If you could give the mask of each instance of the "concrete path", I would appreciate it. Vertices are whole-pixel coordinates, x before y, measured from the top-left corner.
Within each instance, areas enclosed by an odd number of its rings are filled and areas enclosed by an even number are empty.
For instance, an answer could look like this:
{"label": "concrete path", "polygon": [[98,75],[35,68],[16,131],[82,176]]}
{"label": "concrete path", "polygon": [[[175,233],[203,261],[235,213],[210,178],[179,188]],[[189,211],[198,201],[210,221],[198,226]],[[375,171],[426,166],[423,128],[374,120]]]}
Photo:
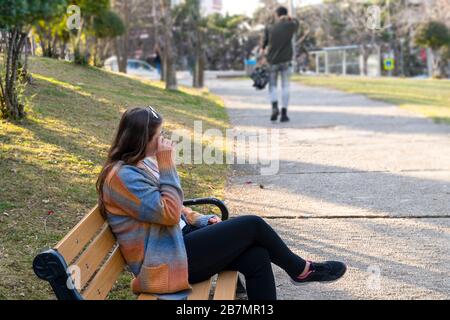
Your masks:
{"label": "concrete path", "polygon": [[[370,100],[364,97],[327,89],[307,87],[291,84],[291,105],[289,115],[292,121],[285,124],[269,122],[270,109],[266,92],[255,91],[248,80],[209,80],[207,84],[211,91],[224,98],[233,126],[237,132],[254,135],[261,129],[279,129],[279,171],[274,175],[260,175],[261,165],[235,165],[226,190],[226,201],[233,215],[256,214],[265,218],[281,236],[295,253],[312,260],[338,259],[346,262],[349,267],[347,275],[337,283],[327,285],[313,284],[299,288],[291,285],[283,270],[274,264],[279,299],[450,299],[450,126],[435,124],[430,120],[391,105]],[[253,144],[252,151],[264,153],[266,147]]]}

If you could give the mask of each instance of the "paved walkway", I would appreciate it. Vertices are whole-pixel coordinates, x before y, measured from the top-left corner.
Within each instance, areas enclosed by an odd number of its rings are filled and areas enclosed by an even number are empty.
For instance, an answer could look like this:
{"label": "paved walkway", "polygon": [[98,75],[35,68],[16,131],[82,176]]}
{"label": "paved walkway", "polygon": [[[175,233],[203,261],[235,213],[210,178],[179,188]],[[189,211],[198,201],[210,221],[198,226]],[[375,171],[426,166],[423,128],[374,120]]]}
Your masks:
{"label": "paved walkway", "polygon": [[253,135],[258,129],[273,128],[280,129],[280,169],[276,175],[268,176],[261,175],[258,165],[236,165],[227,187],[226,200],[234,215],[251,213],[264,217],[282,237],[293,251],[302,256],[314,260],[336,259],[345,261],[349,267],[347,275],[339,282],[327,285],[314,284],[298,288],[291,285],[282,269],[273,264],[279,299],[450,299],[450,126],[438,125],[427,119],[390,105],[370,100],[364,97],[327,89],[313,88],[292,84],[291,105],[289,115],[292,121],[286,124],[269,122],[270,108],[267,101],[267,92],[254,91],[249,80],[208,80],[210,90],[224,98],[233,126],[237,131]]}

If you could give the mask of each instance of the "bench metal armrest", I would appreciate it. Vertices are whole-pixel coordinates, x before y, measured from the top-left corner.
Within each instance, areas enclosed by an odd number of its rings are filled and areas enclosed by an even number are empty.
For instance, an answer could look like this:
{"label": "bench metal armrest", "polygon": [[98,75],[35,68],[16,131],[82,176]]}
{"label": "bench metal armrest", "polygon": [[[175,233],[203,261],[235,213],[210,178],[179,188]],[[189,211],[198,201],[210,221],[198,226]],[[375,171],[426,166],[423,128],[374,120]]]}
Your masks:
{"label": "bench metal armrest", "polygon": [[83,300],[83,298],[76,288],[70,274],[70,271],[63,256],[57,251],[53,249],[49,249],[49,250],[42,252],[36,256],[33,262],[33,269],[35,273],[39,278],[49,282],[58,300]]}
{"label": "bench metal armrest", "polygon": [[189,199],[184,201],[183,204],[185,206],[202,205],[207,204],[211,204],[216,206],[220,209],[222,217],[221,218],[223,222],[229,218],[229,212],[224,202],[216,198],[208,197],[210,198],[205,198]]}

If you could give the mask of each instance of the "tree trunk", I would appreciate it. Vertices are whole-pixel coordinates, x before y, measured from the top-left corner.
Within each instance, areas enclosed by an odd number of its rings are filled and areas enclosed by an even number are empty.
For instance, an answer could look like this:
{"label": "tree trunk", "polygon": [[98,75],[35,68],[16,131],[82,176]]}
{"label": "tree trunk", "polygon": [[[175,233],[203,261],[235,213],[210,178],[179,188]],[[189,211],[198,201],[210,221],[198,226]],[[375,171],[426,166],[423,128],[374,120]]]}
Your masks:
{"label": "tree trunk", "polygon": [[52,58],[58,58],[57,51],[57,43],[58,39],[57,36],[54,36],[52,40],[51,57]]}
{"label": "tree trunk", "polygon": [[123,36],[117,37],[114,41],[114,46],[117,59],[118,71],[122,73],[127,73],[127,68],[129,45],[129,36],[130,14],[130,10],[129,1],[125,0],[118,6],[117,2],[112,5],[117,6],[117,11],[122,13],[122,17],[125,27],[125,32]]}
{"label": "tree trunk", "polygon": [[42,49],[42,53],[44,57],[48,57],[51,58],[53,57],[53,52],[51,44],[52,43],[51,36],[51,32],[50,30],[46,30],[42,28],[39,26],[36,30],[39,37],[40,42]]}
{"label": "tree trunk", "polygon": [[[152,3],[153,28],[153,32],[154,48],[158,48],[159,52],[160,59],[163,59],[162,55],[163,51],[161,50],[160,41],[159,31],[160,19],[157,18],[157,1],[153,0]],[[161,81],[165,81],[164,74],[164,61],[160,61],[160,79]],[[158,9],[162,10],[162,7]]]}
{"label": "tree trunk", "polygon": [[6,67],[4,77],[0,77],[0,88],[1,92],[0,101],[0,108],[3,118],[19,119],[24,116],[24,106],[20,99],[17,88],[19,71],[19,62],[25,43],[27,37],[27,33],[24,33],[17,29],[13,29],[8,35],[6,39]]}
{"label": "tree trunk", "polygon": [[75,63],[79,64],[83,60],[81,57],[81,52],[80,47],[82,32],[84,25],[84,21],[85,20],[81,19],[80,27],[78,28],[77,33],[74,40],[72,45],[74,52],[74,57]]}
{"label": "tree trunk", "polygon": [[125,44],[126,40],[122,39],[116,38],[114,42],[114,46],[116,54],[117,59],[118,71],[122,73],[126,73],[127,71],[127,54],[124,53],[128,51],[128,49],[126,43]]}
{"label": "tree trunk", "polygon": [[160,71],[160,80],[164,82],[165,82],[165,75],[166,77],[165,71],[166,69],[164,51],[166,49],[163,49],[160,51],[161,55],[161,59],[162,61],[160,63],[161,70]]}
{"label": "tree trunk", "polygon": [[438,50],[434,49],[432,49],[433,65],[433,78],[439,78],[437,79],[445,78],[447,77],[446,72],[446,65],[447,61],[444,60]]}
{"label": "tree trunk", "polygon": [[176,90],[177,88],[176,70],[174,66],[173,52],[169,49],[166,47],[165,53],[164,64],[164,75],[166,86],[165,88],[168,90]]}
{"label": "tree trunk", "polygon": [[60,57],[61,59],[65,59],[66,57],[66,49],[67,43],[63,40],[61,40],[60,43]]}
{"label": "tree trunk", "polygon": [[173,90],[177,89],[176,69],[175,64],[175,58],[173,42],[172,22],[171,11],[171,0],[161,0],[162,15],[164,16],[164,26],[163,24],[164,32],[164,43],[165,41],[164,50],[164,76],[167,90]]}
{"label": "tree trunk", "polygon": [[363,59],[363,75],[367,76],[368,74],[368,60],[370,53],[369,49],[364,45],[362,45],[361,48],[361,52]]}
{"label": "tree trunk", "polygon": [[393,50],[393,54],[395,61],[394,68],[393,72],[394,76],[399,76],[403,75],[402,68],[402,53],[401,49],[400,44],[393,43],[392,46]]}
{"label": "tree trunk", "polygon": [[30,83],[32,82],[32,78],[30,73],[28,73],[28,58],[31,51],[31,42],[27,36],[25,41],[24,48],[24,60],[23,64],[19,62],[20,70],[20,80],[24,83]]}
{"label": "tree trunk", "polygon": [[196,88],[203,88],[204,86],[204,61],[203,56],[204,55],[201,54],[197,55],[193,77],[193,87]]}
{"label": "tree trunk", "polygon": [[99,46],[101,49],[99,55],[100,58],[102,62],[104,62],[108,56],[108,54],[110,51],[111,44],[114,42],[110,39],[100,39],[101,43],[101,45]]}
{"label": "tree trunk", "polygon": [[204,70],[203,47],[203,43],[202,32],[199,27],[197,27],[196,34],[195,58],[195,66],[193,74],[193,87],[196,88],[202,88],[204,85]]}
{"label": "tree trunk", "polygon": [[93,64],[96,68],[98,65],[98,38],[96,37],[94,37],[93,42]]}

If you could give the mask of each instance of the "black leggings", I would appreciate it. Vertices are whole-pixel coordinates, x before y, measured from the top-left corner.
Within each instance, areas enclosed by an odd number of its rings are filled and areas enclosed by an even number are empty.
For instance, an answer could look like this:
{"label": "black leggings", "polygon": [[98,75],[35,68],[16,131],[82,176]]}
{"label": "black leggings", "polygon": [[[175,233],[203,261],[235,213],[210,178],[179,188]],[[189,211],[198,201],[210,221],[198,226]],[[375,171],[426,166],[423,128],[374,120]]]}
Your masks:
{"label": "black leggings", "polygon": [[271,262],[285,270],[291,277],[295,277],[303,272],[306,262],[290,250],[274,230],[260,217],[252,215],[238,217],[186,233],[184,239],[188,258],[189,282],[194,283],[204,281],[221,271],[226,270],[240,271],[245,277],[248,300],[276,300],[276,287]]}

